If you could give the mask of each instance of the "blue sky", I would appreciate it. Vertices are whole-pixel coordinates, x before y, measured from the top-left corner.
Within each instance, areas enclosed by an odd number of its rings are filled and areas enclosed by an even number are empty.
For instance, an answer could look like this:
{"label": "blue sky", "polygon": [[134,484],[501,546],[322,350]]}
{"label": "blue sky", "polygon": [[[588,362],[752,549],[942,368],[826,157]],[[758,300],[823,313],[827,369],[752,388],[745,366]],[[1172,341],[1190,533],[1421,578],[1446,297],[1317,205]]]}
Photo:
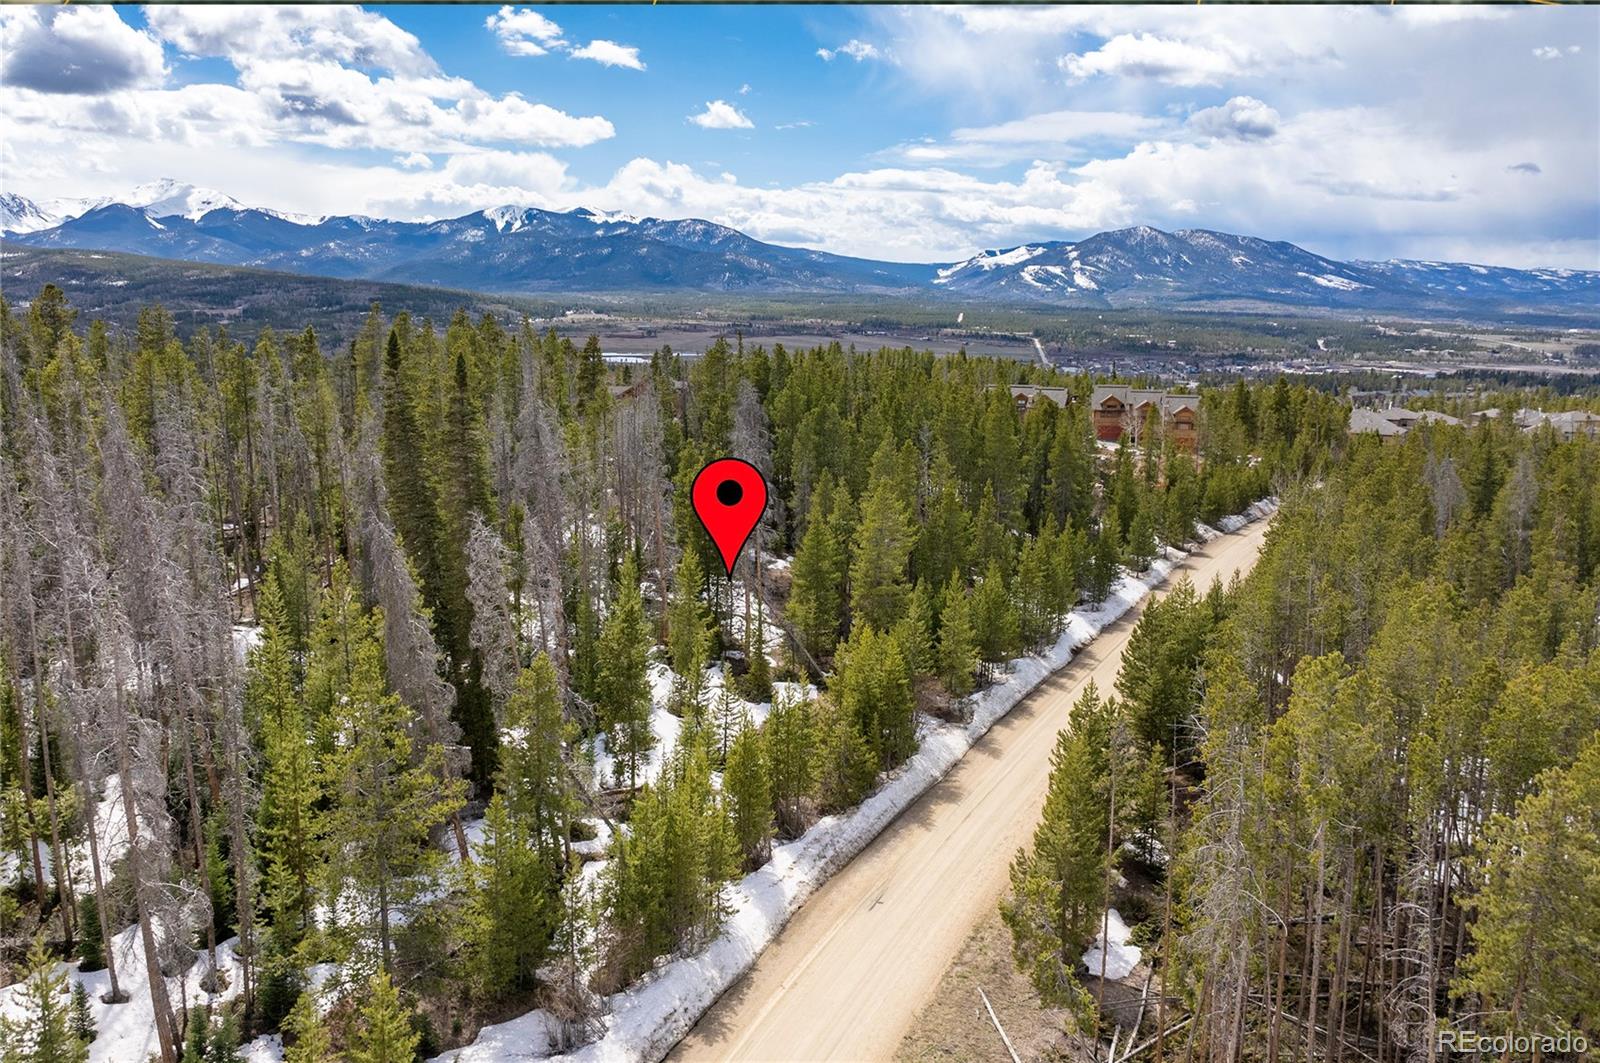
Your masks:
{"label": "blue sky", "polygon": [[504,203],[710,218],[776,242],[897,260],[948,261],[980,250],[1134,224],[1221,229],[1290,240],[1331,256],[1451,258],[1511,265],[1600,266],[1600,10],[1539,7],[1273,7],[509,6],[225,6],[14,8],[0,9],[0,162],[5,190],[40,199],[123,194],[135,184],[169,176],[279,210],[418,218],[452,216]]}

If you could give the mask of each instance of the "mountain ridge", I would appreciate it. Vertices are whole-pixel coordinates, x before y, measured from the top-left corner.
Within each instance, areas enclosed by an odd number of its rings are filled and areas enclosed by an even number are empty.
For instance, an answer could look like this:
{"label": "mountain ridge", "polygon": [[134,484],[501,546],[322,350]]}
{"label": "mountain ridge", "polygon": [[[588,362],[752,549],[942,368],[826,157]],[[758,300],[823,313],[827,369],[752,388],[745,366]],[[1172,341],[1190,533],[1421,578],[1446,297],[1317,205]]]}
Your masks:
{"label": "mountain ridge", "polygon": [[1199,228],[1168,232],[1144,225],[1102,232],[1075,241],[1047,240],[988,250],[950,264],[896,263],[766,243],[728,226],[698,218],[661,219],[580,207],[564,211],[510,204],[434,221],[401,221],[356,215],[302,216],[247,206],[223,193],[165,179],[137,187],[125,200],[62,200],[38,204],[11,193],[0,195],[0,230],[5,240],[30,246],[112,251],[333,277],[507,292],[549,293],[607,289],[784,292],[916,293],[1073,309],[1201,305],[1271,305],[1338,310],[1473,311],[1519,308],[1592,311],[1600,302],[1600,272],[1564,269],[1521,270],[1475,264],[1402,260],[1340,262],[1290,243]]}

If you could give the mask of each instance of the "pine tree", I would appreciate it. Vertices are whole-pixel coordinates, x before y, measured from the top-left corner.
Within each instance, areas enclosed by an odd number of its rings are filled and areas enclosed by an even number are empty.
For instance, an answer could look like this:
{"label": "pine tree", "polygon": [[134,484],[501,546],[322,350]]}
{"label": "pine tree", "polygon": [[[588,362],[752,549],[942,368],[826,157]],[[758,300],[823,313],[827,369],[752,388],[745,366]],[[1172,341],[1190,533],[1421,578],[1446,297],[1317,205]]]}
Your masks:
{"label": "pine tree", "polygon": [[1136,571],[1142,572],[1148,569],[1157,552],[1154,522],[1150,512],[1149,503],[1139,506],[1130,524],[1128,536],[1128,555],[1131,567]]}
{"label": "pine tree", "polygon": [[[1192,585],[1185,578],[1165,597],[1147,604],[1125,647],[1117,688],[1140,740],[1170,750],[1187,731],[1183,726],[1198,707],[1197,671],[1211,626],[1210,610],[1202,608]],[[1181,752],[1188,747],[1180,741],[1176,745]]]}
{"label": "pine tree", "polygon": [[814,501],[807,527],[793,560],[791,592],[787,612],[790,621],[808,650],[815,656],[824,657],[832,653],[837,640],[843,604],[842,585],[844,566],[843,554],[832,515],[820,512],[822,497]]}
{"label": "pine tree", "polygon": [[675,573],[672,592],[666,609],[667,645],[674,674],[670,708],[677,716],[684,717],[700,714],[705,692],[705,668],[710,656],[714,639],[709,614],[701,595],[705,579],[696,549],[684,549]]}
{"label": "pine tree", "polygon": [[1103,602],[1109,593],[1117,578],[1120,553],[1114,527],[1117,518],[1113,514],[1103,521],[1100,530],[1093,538],[1088,559],[1085,583],[1089,599],[1096,604]]}
{"label": "pine tree", "polygon": [[395,911],[408,906],[442,855],[428,844],[429,829],[449,818],[462,803],[462,783],[442,780],[438,762],[444,750],[433,744],[417,757],[407,727],[412,717],[398,697],[384,690],[382,650],[368,617],[352,643],[354,662],[349,692],[334,709],[333,728],[336,744],[326,764],[325,785],[335,801],[327,815],[324,850],[328,889],[335,895],[352,892],[360,899],[350,910],[373,912],[377,926],[360,923],[351,928],[380,955],[384,970],[391,969],[391,917]]}
{"label": "pine tree", "polygon": [[914,700],[908,670],[897,640],[868,626],[857,624],[848,643],[839,649],[832,689],[841,710],[867,742],[879,767],[888,770],[901,762],[915,750]]}
{"label": "pine tree", "polygon": [[525,989],[535,985],[537,971],[546,954],[552,927],[550,870],[522,824],[509,812],[504,794],[493,796],[486,811],[484,840],[473,863],[466,866],[469,884],[469,900],[463,933],[470,953],[469,967],[473,982],[491,998],[510,990]]}
{"label": "pine tree", "polygon": [[980,658],[986,662],[998,662],[1010,658],[1018,648],[1020,636],[1017,612],[1006,586],[999,562],[991,562],[986,574],[973,590],[971,600],[973,626],[978,635],[977,645]]}
{"label": "pine tree", "polygon": [[1513,815],[1498,815],[1490,823],[1485,842],[1484,872],[1476,898],[1479,917],[1470,929],[1474,950],[1465,963],[1455,991],[1477,995],[1490,1030],[1515,1032],[1536,1029],[1551,1036],[1564,1031],[1593,1032],[1600,1017],[1600,969],[1593,960],[1600,941],[1600,914],[1594,900],[1600,893],[1600,737],[1591,737],[1570,767],[1547,771],[1537,792],[1523,800]]}
{"label": "pine tree", "polygon": [[743,867],[751,871],[765,862],[768,856],[774,827],[771,786],[769,781],[765,743],[746,713],[741,727],[728,752],[723,780],[723,790],[732,806],[733,830],[743,856]]}
{"label": "pine tree", "polygon": [[442,551],[444,534],[434,493],[428,476],[427,439],[418,415],[418,402],[413,373],[404,360],[397,331],[390,330],[384,376],[382,451],[384,476],[395,527],[416,570],[425,597],[432,610],[439,644],[449,649],[457,643],[447,626],[454,617],[444,597],[445,584]]}
{"label": "pine tree", "polygon": [[648,967],[657,956],[704,940],[717,928],[724,913],[721,901],[721,884],[738,870],[739,853],[729,817],[711,784],[710,766],[701,743],[681,743],[655,783],[642,788],[634,801],[629,833],[615,841],[605,879],[605,903],[611,935],[609,961],[630,978]]}
{"label": "pine tree", "polygon": [[977,640],[973,625],[971,602],[959,573],[952,573],[949,584],[945,591],[945,604],[940,620],[938,659],[938,674],[946,689],[954,696],[961,697],[971,692],[978,661]]}
{"label": "pine tree", "polygon": [[1040,535],[1027,541],[1022,550],[1017,572],[1015,594],[1020,638],[1023,645],[1032,649],[1041,648],[1054,636],[1058,628],[1055,606],[1057,596],[1051,562],[1054,537],[1042,530]]}
{"label": "pine tree", "polygon": [[934,674],[934,648],[933,643],[934,609],[933,595],[925,581],[919,580],[913,589],[905,615],[894,625],[893,634],[912,677]]}
{"label": "pine tree", "polygon": [[205,1058],[210,1039],[211,1027],[209,1014],[204,1006],[196,1004],[189,1009],[187,1016],[184,1041],[180,1057],[181,1063],[205,1063]]}
{"label": "pine tree", "polygon": [[333,1057],[331,1040],[318,1012],[316,991],[307,988],[297,999],[284,1024],[286,1032],[283,1063],[321,1063]]}
{"label": "pine tree", "polygon": [[348,1050],[349,1063],[412,1063],[420,1037],[411,1024],[411,1010],[404,1005],[387,972],[380,970],[371,977],[359,1013],[359,1023]]}
{"label": "pine tree", "polygon": [[652,641],[643,606],[636,563],[630,553],[621,567],[616,598],[602,627],[598,645],[599,666],[597,692],[602,724],[606,727],[617,766],[618,784],[625,780],[630,788],[637,787],[639,770],[646,755],[656,742],[651,726],[651,693],[647,672],[647,654]]}
{"label": "pine tree", "polygon": [[482,681],[482,655],[472,648],[470,637],[472,612],[468,594],[467,547],[475,514],[492,527],[496,521],[481,414],[474,400],[468,378],[466,351],[458,351],[454,360],[454,375],[440,430],[437,463],[430,478],[436,486],[436,509],[439,521],[439,583],[428,603],[433,607],[438,644],[448,655],[450,678],[457,692],[454,716],[472,753],[473,780],[481,786],[492,776],[497,735],[491,698]]}
{"label": "pine tree", "polygon": [[239,1051],[239,1039],[237,1021],[232,1012],[225,1011],[210,1036],[203,1063],[244,1063],[243,1058]]}
{"label": "pine tree", "polygon": [[563,870],[566,854],[565,843],[577,806],[563,752],[577,736],[563,717],[560,683],[550,659],[541,652],[521,674],[505,710],[506,739],[502,747],[497,784],[511,817],[519,824],[530,842],[542,853],[552,876]]}
{"label": "pine tree", "polygon": [[85,1044],[92,1043],[97,1035],[96,1027],[90,1008],[87,992],[81,982],[74,982],[72,988],[71,1011],[69,1021],[71,1033]]}
{"label": "pine tree", "polygon": [[266,869],[265,896],[274,927],[294,940],[311,927],[320,792],[307,723],[300,694],[296,689],[281,596],[274,580],[265,582],[260,599],[261,641],[249,654],[246,694],[248,717],[258,720],[262,736],[264,773],[257,817]]}
{"label": "pine tree", "polygon": [[768,718],[760,732],[764,742],[773,808],[779,829],[788,837],[797,837],[806,828],[806,805],[812,794],[815,776],[813,758],[814,726],[811,702],[777,694],[774,698]]}
{"label": "pine tree", "polygon": [[746,724],[748,714],[730,687],[725,676],[709,723],[712,730],[708,736],[710,753],[714,768],[721,768],[725,763],[735,739]]}
{"label": "pine tree", "polygon": [[89,1053],[88,1042],[74,1031],[72,998],[67,989],[68,979],[64,971],[57,971],[55,961],[39,938],[32,943],[26,962],[27,973],[15,991],[14,1002],[22,1017],[15,1019],[0,1015],[0,1042],[4,1042],[3,1063],[86,1063]]}
{"label": "pine tree", "polygon": [[866,624],[885,631],[903,615],[909,590],[907,573],[914,533],[905,495],[908,486],[899,478],[895,449],[887,437],[875,456],[867,489],[862,498],[860,523],[856,529],[849,572],[851,612],[854,624]]}
{"label": "pine tree", "polygon": [[851,714],[839,705],[836,699],[829,698],[819,703],[816,715],[814,757],[813,769],[817,802],[820,811],[827,813],[844,810],[858,804],[870,791],[878,773],[879,759],[871,743],[861,732]]}
{"label": "pine tree", "polygon": [[1011,893],[1001,904],[1001,916],[1012,932],[1014,959],[1046,1003],[1067,1009],[1080,1024],[1090,1022],[1093,1002],[1075,975],[1083,951],[1096,934],[1105,872],[1108,804],[1090,796],[1105,793],[1107,763],[1105,750],[1107,707],[1091,683],[1072,710],[1072,726],[1058,733],[1045,807],[1030,848],[1020,849],[1010,867]]}
{"label": "pine tree", "polygon": [[666,612],[666,641],[673,669],[681,675],[688,674],[696,661],[702,668],[708,655],[706,647],[711,637],[709,612],[701,596],[706,579],[696,549],[684,549],[673,576],[672,589]]}
{"label": "pine tree", "polygon": [[98,901],[94,892],[87,892],[80,898],[79,907],[80,938],[79,947],[81,960],[79,972],[88,973],[105,969],[104,943],[99,917]]}

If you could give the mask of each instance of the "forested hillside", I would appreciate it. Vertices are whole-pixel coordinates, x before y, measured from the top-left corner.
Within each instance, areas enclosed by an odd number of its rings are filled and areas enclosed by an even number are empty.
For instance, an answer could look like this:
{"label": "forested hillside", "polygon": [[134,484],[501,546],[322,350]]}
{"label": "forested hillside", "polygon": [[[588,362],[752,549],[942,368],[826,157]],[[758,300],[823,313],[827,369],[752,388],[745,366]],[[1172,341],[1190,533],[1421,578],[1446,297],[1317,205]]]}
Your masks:
{"label": "forested hillside", "polygon": [[1597,647],[1600,442],[1491,422],[1477,429],[1432,426],[1388,447],[1367,436],[1319,483],[1302,482],[1287,495],[1260,563],[1241,586],[1202,593],[1186,587],[1146,610],[1133,634],[1118,688],[1085,696],[1060,739],[1044,822],[1012,868],[1013,894],[1003,907],[1018,957],[1046,1001],[1067,1006],[1083,1036],[1093,1033],[1104,992],[1079,962],[1108,903],[1123,912],[1157,971],[1139,1040],[1153,1038],[1152,1059],[1433,1060],[1468,1034],[1551,1038],[1490,1043],[1499,1059],[1581,1059],[1600,1034],[1600,651]]}
{"label": "forested hillside", "polygon": [[[1289,696],[1271,670],[1339,645],[1353,662],[1381,638],[1378,579],[1425,578],[1436,555],[1478,574],[1508,490],[1521,532],[1514,571],[1466,580],[1476,598],[1451,599],[1455,568],[1437,577],[1438,615],[1488,602],[1511,575],[1559,584],[1562,543],[1588,543],[1590,523],[1546,550],[1544,464],[1494,445],[1470,473],[1435,548],[1427,505],[1377,480],[1328,472],[1345,441],[1342,405],[1287,383],[1206,393],[1200,450],[1190,455],[1149,429],[1140,447],[1095,444],[1084,408],[1091,380],[1061,377],[1080,401],[1018,409],[1003,384],[1034,370],[1003,360],[716,345],[692,360],[661,349],[647,367],[608,368],[594,339],[582,347],[519,323],[457,313],[444,325],[375,307],[349,347],[326,350],[314,329],[244,336],[202,329],[182,343],[159,305],[126,332],[83,320],[52,285],[20,312],[0,302],[0,756],[4,819],[0,954],[6,1040],[22,1060],[81,1058],[84,1038],[96,1059],[231,1060],[249,1038],[279,1032],[288,1060],[404,1061],[468,1042],[483,1024],[542,1008],[553,1049],[583,1043],[602,1029],[607,995],[713,937],[725,912],[725,885],[825,814],[855,805],[917,748],[920,714],[959,719],[964,697],[1009,659],[1051,642],[1073,604],[1105,596],[1121,565],[1142,570],[1162,547],[1274,490],[1332,475],[1283,532],[1273,566],[1285,589],[1268,605],[1228,599],[1245,673],[1269,695],[1251,737]],[[731,579],[688,507],[686,486],[706,461],[726,454],[751,460],[773,485],[766,517]],[[1575,589],[1565,598],[1532,594],[1505,638],[1548,657],[1563,641],[1537,609],[1559,599],[1569,619],[1594,603]],[[1571,759],[1564,739],[1513,778],[1478,784],[1507,810],[1537,771]],[[1326,874],[1378,877],[1324,834]],[[1330,561],[1351,555],[1353,575],[1289,570]],[[1396,512],[1361,539],[1357,511]],[[1361,459],[1383,471],[1413,451]],[[65,977],[94,990],[66,1004]],[[1461,626],[1440,651],[1466,652]]]}

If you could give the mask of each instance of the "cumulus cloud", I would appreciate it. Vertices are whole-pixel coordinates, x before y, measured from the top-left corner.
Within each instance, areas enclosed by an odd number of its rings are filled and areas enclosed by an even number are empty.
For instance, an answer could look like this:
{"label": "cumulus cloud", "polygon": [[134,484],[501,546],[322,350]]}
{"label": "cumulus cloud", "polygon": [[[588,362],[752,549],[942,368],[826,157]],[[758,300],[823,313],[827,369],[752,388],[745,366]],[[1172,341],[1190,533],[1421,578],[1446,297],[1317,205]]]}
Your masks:
{"label": "cumulus cloud", "polygon": [[[41,145],[64,144],[97,134],[119,144],[102,148],[113,157],[135,142],[146,152],[152,143],[259,147],[287,142],[392,153],[398,144],[415,153],[470,151],[486,147],[581,147],[615,135],[611,122],[600,115],[573,115],[513,92],[496,97],[467,79],[443,75],[415,37],[381,16],[355,8],[225,6],[152,8],[147,12],[152,36],[133,31],[110,6],[22,9],[6,15],[7,46],[2,133]],[[236,70],[235,83],[199,82],[168,88],[129,85],[99,96],[78,95],[55,96],[53,82],[12,76],[11,65],[36,53],[9,46],[21,27],[21,43],[28,44],[29,23],[73,26],[93,26],[95,41],[134,46],[149,53],[143,80],[156,78],[163,38],[188,55],[225,58]],[[119,82],[127,77],[108,60],[94,76]]]}
{"label": "cumulus cloud", "polygon": [[531,9],[505,5],[486,18],[485,25],[496,37],[505,51],[513,55],[528,57],[542,56],[554,52],[564,52],[571,58],[593,61],[608,66],[644,71],[639,48],[604,39],[591,40],[587,45],[578,46],[567,40],[561,27],[549,18]]}
{"label": "cumulus cloud", "polygon": [[556,23],[537,12],[527,8],[518,9],[506,4],[485,19],[485,27],[492,31],[509,54],[525,56],[539,56],[565,44],[561,28]]}
{"label": "cumulus cloud", "polygon": [[1270,138],[1277,132],[1280,116],[1274,109],[1262,101],[1251,96],[1234,96],[1222,105],[1197,111],[1189,119],[1189,126],[1203,135],[1220,138],[1231,138],[1243,140],[1262,140]]}
{"label": "cumulus cloud", "polygon": [[428,169],[433,168],[433,161],[429,156],[420,152],[411,152],[403,155],[396,155],[394,159],[395,163],[403,168],[411,170]]}
{"label": "cumulus cloud", "polygon": [[1241,70],[1239,57],[1219,47],[1145,33],[1118,35],[1106,41],[1099,49],[1081,54],[1068,54],[1059,61],[1060,68],[1071,78],[1079,81],[1098,76],[1153,79],[1176,85],[1191,86],[1215,84]]}
{"label": "cumulus cloud", "polygon": [[818,48],[816,54],[825,62],[830,61],[837,56],[846,56],[858,62],[883,58],[883,54],[879,48],[872,44],[858,39],[851,39],[836,49]]}
{"label": "cumulus cloud", "polygon": [[607,66],[622,67],[641,71],[645,69],[644,63],[639,59],[639,48],[601,39],[597,39],[582,47],[573,49],[571,53],[572,57],[591,60]]}
{"label": "cumulus cloud", "polygon": [[752,121],[734,106],[725,100],[717,99],[706,103],[703,112],[689,116],[689,121],[703,128],[710,129],[753,129]]}
{"label": "cumulus cloud", "polygon": [[162,83],[167,73],[161,44],[152,34],[130,28],[110,6],[50,7],[7,8],[0,17],[0,85],[46,93],[96,95]]}
{"label": "cumulus cloud", "polygon": [[209,5],[151,6],[143,10],[151,30],[189,56],[222,57],[240,69],[258,62],[297,59],[419,76],[434,74],[438,67],[415,36],[379,14],[358,7],[310,5],[280,7],[224,4]]}

